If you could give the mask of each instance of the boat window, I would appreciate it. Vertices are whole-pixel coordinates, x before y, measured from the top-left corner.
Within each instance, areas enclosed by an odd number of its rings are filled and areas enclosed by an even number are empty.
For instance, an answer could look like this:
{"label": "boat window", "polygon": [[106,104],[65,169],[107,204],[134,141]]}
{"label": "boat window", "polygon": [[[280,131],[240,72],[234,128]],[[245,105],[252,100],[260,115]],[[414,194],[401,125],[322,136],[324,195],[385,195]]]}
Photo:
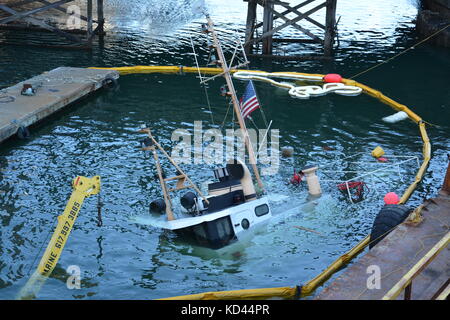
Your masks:
{"label": "boat window", "polygon": [[255,212],[256,216],[262,216],[269,213],[269,208],[267,204],[262,204],[264,205],[260,205],[256,207],[255,208]]}
{"label": "boat window", "polygon": [[230,232],[230,228],[228,219],[225,217],[226,218],[219,219],[217,223],[217,228],[218,234],[220,239],[222,239],[229,236]]}

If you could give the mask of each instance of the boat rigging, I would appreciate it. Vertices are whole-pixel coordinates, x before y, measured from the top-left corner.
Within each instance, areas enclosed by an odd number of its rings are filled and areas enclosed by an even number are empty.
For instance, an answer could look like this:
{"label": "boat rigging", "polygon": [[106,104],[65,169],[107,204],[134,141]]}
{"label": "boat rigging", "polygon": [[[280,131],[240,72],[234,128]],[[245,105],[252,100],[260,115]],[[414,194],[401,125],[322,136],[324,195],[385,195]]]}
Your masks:
{"label": "boat rigging", "polygon": [[[245,62],[240,64],[236,68],[231,66],[236,55],[237,47],[234,53],[230,65],[227,64],[221,45],[210,16],[206,14],[207,23],[202,26],[203,32],[212,37],[213,43],[209,48],[214,48],[218,58],[217,63],[223,71],[219,74],[203,81],[200,74],[201,85],[218,76],[223,76],[227,82],[224,95],[230,97],[233,108],[242,133],[242,137],[249,156],[249,161],[260,192],[256,192],[252,176],[243,159],[233,159],[228,162],[225,167],[214,169],[214,176],[219,181],[208,184],[208,195],[203,194],[187,175],[170,156],[152,135],[150,128],[142,127],[140,132],[145,133],[149,136],[141,142],[143,150],[152,152],[159,180],[163,195],[163,199],[158,199],[151,202],[150,211],[154,213],[165,213],[167,219],[158,226],[195,239],[199,244],[216,249],[223,247],[237,240],[256,226],[268,221],[272,215],[268,199],[264,192],[264,186],[259,173],[255,152],[253,148],[232,80],[231,71],[249,63],[245,56]],[[166,178],[159,160],[158,152],[162,153],[176,170],[176,176]],[[180,197],[181,208],[176,209],[170,194],[185,189],[193,189]],[[177,182],[175,187],[167,186],[172,182]]]}

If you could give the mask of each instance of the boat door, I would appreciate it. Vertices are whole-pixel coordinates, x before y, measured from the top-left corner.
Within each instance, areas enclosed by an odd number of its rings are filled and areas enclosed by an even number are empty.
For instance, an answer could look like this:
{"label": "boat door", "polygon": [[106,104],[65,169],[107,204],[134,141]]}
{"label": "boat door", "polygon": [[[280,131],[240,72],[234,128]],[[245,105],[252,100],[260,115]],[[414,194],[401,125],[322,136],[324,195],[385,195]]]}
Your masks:
{"label": "boat door", "polygon": [[252,217],[252,209],[251,207],[244,210],[242,210],[231,215],[231,220],[234,231],[236,235],[250,229],[253,225],[254,224],[254,220]]}

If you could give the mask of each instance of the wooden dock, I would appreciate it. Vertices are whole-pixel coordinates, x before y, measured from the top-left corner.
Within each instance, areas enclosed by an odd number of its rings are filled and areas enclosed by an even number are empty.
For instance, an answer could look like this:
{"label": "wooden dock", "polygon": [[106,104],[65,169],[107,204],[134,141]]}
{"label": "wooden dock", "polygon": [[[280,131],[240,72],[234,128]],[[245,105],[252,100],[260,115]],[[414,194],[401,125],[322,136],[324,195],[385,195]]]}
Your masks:
{"label": "wooden dock", "polygon": [[[1,142],[16,134],[20,128],[26,128],[33,124],[42,120],[52,114],[74,102],[103,87],[105,82],[117,80],[120,77],[118,71],[64,67],[60,67],[32,78],[0,91],[0,142]],[[30,96],[22,95],[21,92],[25,84],[31,85],[35,90],[35,95]]]}
{"label": "wooden dock", "polygon": [[[355,263],[349,267],[333,282],[322,290],[316,299],[321,300],[355,300],[406,299],[420,300],[441,299],[449,296],[450,284],[450,249],[448,245],[450,237],[450,167],[449,165],[443,188],[437,198],[426,200],[416,212],[420,211],[419,218],[416,222],[406,220],[390,233]],[[373,282],[376,268],[379,268],[379,281],[378,286]],[[407,280],[408,276],[413,281]]]}

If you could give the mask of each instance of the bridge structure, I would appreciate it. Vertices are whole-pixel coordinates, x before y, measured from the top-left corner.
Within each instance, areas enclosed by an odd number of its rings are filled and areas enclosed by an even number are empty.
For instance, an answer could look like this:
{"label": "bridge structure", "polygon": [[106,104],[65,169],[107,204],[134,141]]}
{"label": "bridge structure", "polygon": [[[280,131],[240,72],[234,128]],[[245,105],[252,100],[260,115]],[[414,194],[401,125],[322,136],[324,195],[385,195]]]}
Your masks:
{"label": "bridge structure", "polygon": [[[3,1],[0,4],[0,29],[38,31],[51,32],[69,41],[70,44],[63,46],[69,48],[91,48],[95,35],[103,36],[105,34],[104,29],[105,20],[104,15],[104,0],[85,0],[81,1],[71,0],[18,0],[16,1]],[[63,22],[58,24],[47,21],[48,19],[43,18],[44,13],[48,18],[58,14]],[[47,44],[43,44],[43,46],[54,46]],[[96,19],[93,17],[96,12]]]}
{"label": "bridge structure", "polygon": [[[292,60],[330,59],[333,54],[333,49],[337,35],[337,29],[339,21],[336,17],[337,0],[243,0],[247,5],[247,16],[245,24],[245,40],[244,47],[248,56],[252,56]],[[82,48],[90,49],[96,34],[101,41],[105,31],[104,0],[3,0],[0,4],[0,29],[52,32],[59,37],[69,41],[65,48]],[[421,0],[421,7],[418,12],[417,27],[418,33],[425,37],[433,36],[433,42],[439,45],[450,46],[450,10],[450,0]],[[288,55],[287,45],[292,43],[303,44],[314,44],[314,54],[302,55]],[[44,42],[42,46],[60,46]],[[433,35],[439,30],[439,35]],[[290,29],[291,32],[284,32]]]}
{"label": "bridge structure", "polygon": [[[295,0],[291,1],[269,0],[243,0],[248,3],[246,26],[246,39],[244,47],[249,56],[255,56],[287,59],[292,60],[305,59],[326,58],[331,56],[333,51],[333,46],[337,28],[336,15],[337,0]],[[323,48],[323,54],[312,56],[297,56],[273,55],[273,43],[314,43]],[[297,32],[295,37],[287,38],[278,37],[282,31],[288,28],[292,29]],[[256,21],[258,7],[263,10],[263,20],[260,22]],[[324,21],[312,16],[321,11],[325,11]],[[275,26],[274,22],[282,21],[280,25]]]}
{"label": "bridge structure", "polygon": [[[336,0],[243,0],[248,3],[245,38],[246,37],[245,47],[247,54],[266,57],[295,59],[329,57],[332,53],[333,44],[336,33]],[[0,5],[0,29],[39,31],[49,31],[69,41],[70,45],[64,46],[75,48],[90,48],[95,35],[104,35],[104,27],[105,21],[103,0],[5,0]],[[281,56],[273,54],[273,43],[313,43],[323,47],[323,55],[303,57],[291,56]],[[283,38],[279,36],[284,30],[290,28],[297,32],[294,38]],[[325,21],[312,17],[318,12],[325,12]],[[263,9],[263,18],[262,22],[257,21],[257,9]],[[48,21],[56,17],[61,21],[57,24]],[[44,46],[50,46],[46,42]],[[302,36],[297,36],[298,32]]]}

